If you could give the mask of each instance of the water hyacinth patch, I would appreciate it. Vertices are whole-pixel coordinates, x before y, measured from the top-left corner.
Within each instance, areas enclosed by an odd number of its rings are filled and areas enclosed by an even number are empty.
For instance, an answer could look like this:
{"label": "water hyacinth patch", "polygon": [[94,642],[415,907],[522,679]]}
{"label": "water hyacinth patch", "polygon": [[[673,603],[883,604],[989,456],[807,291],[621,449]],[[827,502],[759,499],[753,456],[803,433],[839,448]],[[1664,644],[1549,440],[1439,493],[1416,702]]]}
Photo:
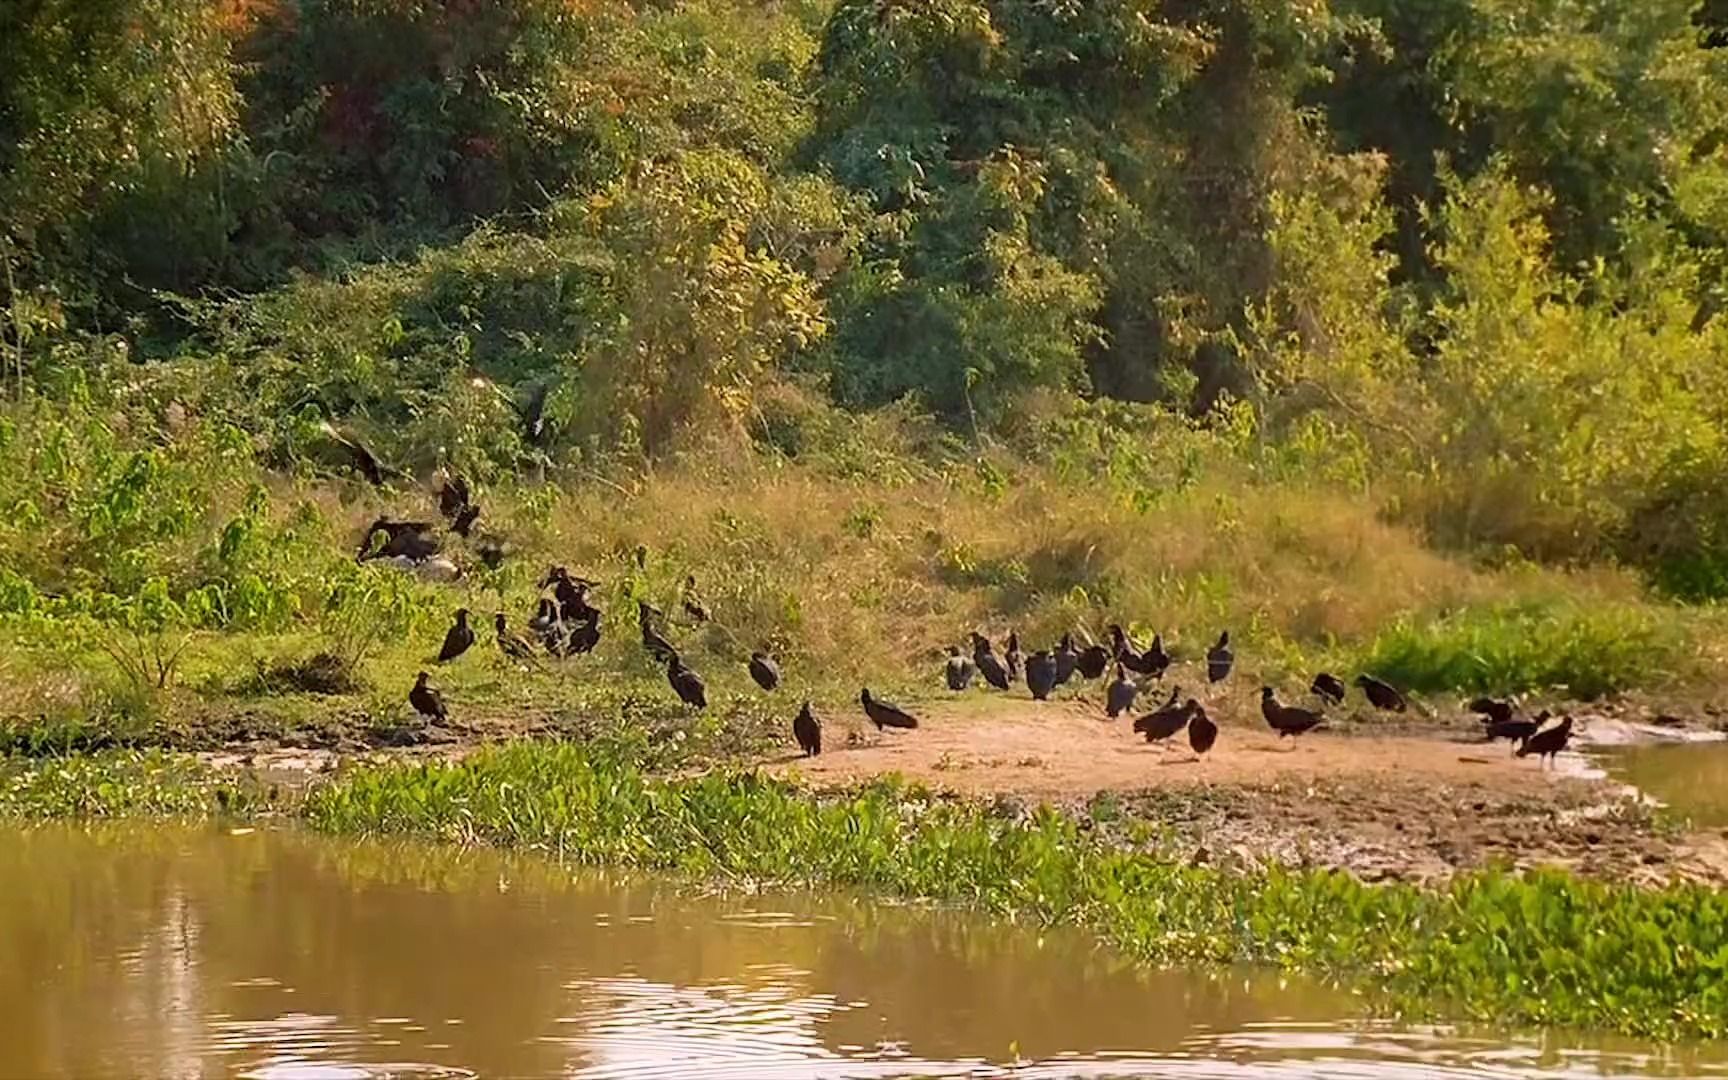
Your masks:
{"label": "water hyacinth patch", "polygon": [[1560,872],[1468,874],[1439,889],[1406,884],[1368,885],[1340,872],[1276,869],[1241,871],[1189,865],[1110,847],[1070,817],[1044,809],[1021,819],[885,781],[822,797],[756,773],[717,772],[683,780],[650,778],[621,757],[569,744],[524,743],[483,750],[460,763],[386,764],[356,769],[310,792],[304,812],[318,830],[349,835],[411,834],[539,850],[561,859],[784,884],[861,887],[893,895],[972,905],[1004,917],[1085,925],[1151,963],[1258,963],[1314,973],[1366,991],[1375,1009],[1406,1016],[1467,1016],[1504,1024],[1560,1024],[1663,1037],[1728,1035],[1728,896],[1695,885],[1649,890],[1585,882]]}

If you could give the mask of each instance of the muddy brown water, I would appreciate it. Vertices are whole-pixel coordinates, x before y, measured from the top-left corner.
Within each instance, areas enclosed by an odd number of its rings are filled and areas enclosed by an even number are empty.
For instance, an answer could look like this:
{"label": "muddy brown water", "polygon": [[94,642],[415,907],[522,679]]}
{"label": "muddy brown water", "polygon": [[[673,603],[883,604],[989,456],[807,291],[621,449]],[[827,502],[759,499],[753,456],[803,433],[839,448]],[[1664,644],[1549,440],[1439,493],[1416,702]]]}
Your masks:
{"label": "muddy brown water", "polygon": [[406,1077],[624,1077],[1153,1076],[1186,1078],[1383,1077],[1728,1076],[1728,1051],[1549,1036],[1524,1037],[1362,1023],[1349,997],[1273,974],[1144,971],[1075,934],[1004,926],[972,916],[838,896],[701,894],[693,885],[575,872],[529,858],[424,846],[343,843],[290,831],[56,826],[0,833],[0,1077],[248,1077],[270,1080]]}
{"label": "muddy brown water", "polygon": [[1679,816],[1702,828],[1728,828],[1728,741],[1682,742],[1618,747],[1601,751],[1599,760],[1609,775],[1638,789],[1667,806]]}

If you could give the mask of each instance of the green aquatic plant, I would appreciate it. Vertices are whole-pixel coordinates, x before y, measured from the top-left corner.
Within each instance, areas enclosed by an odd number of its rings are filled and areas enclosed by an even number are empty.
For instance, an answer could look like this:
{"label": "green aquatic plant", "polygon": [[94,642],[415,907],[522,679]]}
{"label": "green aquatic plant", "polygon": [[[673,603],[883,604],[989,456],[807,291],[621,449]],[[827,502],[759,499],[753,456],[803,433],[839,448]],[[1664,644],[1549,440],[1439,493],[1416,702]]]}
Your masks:
{"label": "green aquatic plant", "polygon": [[560,859],[783,884],[861,887],[887,894],[966,904],[1006,918],[1086,925],[1147,962],[1271,964],[1321,975],[1368,992],[1376,1007],[1403,1015],[1467,1015],[1500,1023],[1568,1024],[1663,1037],[1728,1035],[1728,894],[1695,885],[1652,890],[1585,882],[1564,874],[1473,873],[1440,888],[1403,884],[1367,885],[1343,873],[1273,868],[1243,871],[1189,865],[1111,846],[1071,817],[1044,808],[1022,817],[885,781],[822,797],[757,773],[717,772],[682,779],[652,779],[622,754],[562,743],[523,743],[485,749],[459,763],[385,764],[357,768],[310,792],[303,811],[314,828],[341,835],[417,835],[541,851]]}
{"label": "green aquatic plant", "polygon": [[187,756],[151,751],[120,750],[45,758],[0,758],[0,819],[110,818],[128,816],[198,817],[222,811],[242,812],[264,801],[250,785],[238,784]]}

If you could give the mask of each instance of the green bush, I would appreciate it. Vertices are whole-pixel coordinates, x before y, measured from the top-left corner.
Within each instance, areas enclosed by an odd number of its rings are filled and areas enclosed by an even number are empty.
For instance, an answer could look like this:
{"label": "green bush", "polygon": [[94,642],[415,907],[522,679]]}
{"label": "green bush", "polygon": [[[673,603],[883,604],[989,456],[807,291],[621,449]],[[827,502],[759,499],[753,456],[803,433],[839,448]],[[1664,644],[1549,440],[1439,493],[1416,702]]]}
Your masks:
{"label": "green bush", "polygon": [[1619,603],[1538,602],[1468,609],[1438,618],[1403,620],[1377,634],[1360,659],[1362,668],[1408,689],[1430,692],[1520,693],[1527,691],[1560,691],[1584,700],[1669,679],[1692,661],[1684,632],[1670,619],[1654,618],[1648,611]]}

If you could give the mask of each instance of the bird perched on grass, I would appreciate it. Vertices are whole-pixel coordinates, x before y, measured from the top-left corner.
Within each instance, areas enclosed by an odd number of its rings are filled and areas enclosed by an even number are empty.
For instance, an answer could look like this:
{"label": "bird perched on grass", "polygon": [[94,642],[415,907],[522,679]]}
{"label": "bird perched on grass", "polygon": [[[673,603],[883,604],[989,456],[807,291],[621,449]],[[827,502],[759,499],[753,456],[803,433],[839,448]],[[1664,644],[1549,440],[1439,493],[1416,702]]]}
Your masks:
{"label": "bird perched on grass", "polygon": [[1331,673],[1322,671],[1316,675],[1310,688],[1311,692],[1324,701],[1334,706],[1341,705],[1345,698],[1347,690],[1343,682]]}
{"label": "bird perched on grass", "polygon": [[1207,652],[1207,666],[1209,682],[1216,683],[1227,677],[1233,665],[1234,656],[1230,646],[1228,630],[1221,632],[1217,641]]}
{"label": "bird perched on grass", "polygon": [[1123,664],[1119,661],[1116,666],[1116,676],[1107,689],[1107,714],[1110,719],[1115,719],[1122,713],[1132,708],[1139,689],[1136,683],[1127,679]]}
{"label": "bird perched on grass", "polygon": [[868,688],[862,688],[859,699],[867,717],[872,721],[879,730],[889,727],[905,729],[915,729],[918,725],[917,719],[893,704],[873,698]]}
{"label": "bird perched on grass", "polygon": [[1143,734],[1147,743],[1160,743],[1164,742],[1186,727],[1194,710],[1199,708],[1198,703],[1191,698],[1180,705],[1170,703],[1136,719],[1133,724],[1133,730]]}
{"label": "bird perched on grass", "polygon": [[1034,700],[1042,701],[1047,700],[1056,683],[1056,660],[1048,650],[1038,650],[1026,659],[1025,675],[1028,688]]}
{"label": "bird perched on grass", "polygon": [[1006,669],[994,653],[992,643],[980,633],[972,632],[973,661],[978,671],[989,685],[996,689],[1006,691],[1010,686]]}
{"label": "bird perched on grass", "polygon": [[1356,678],[1355,684],[1361,688],[1369,701],[1376,709],[1389,712],[1404,713],[1407,708],[1407,703],[1402,693],[1389,684],[1373,676],[1363,673]]}
{"label": "bird perched on grass", "polygon": [[687,666],[677,654],[673,653],[667,661],[667,677],[670,686],[684,703],[699,710],[706,708],[707,702],[704,682],[696,672]]}
{"label": "bird perched on grass", "polygon": [[429,673],[421,671],[408,695],[408,700],[418,715],[435,722],[443,722],[447,717],[447,712],[442,698],[438,691],[428,685]]}
{"label": "bird perched on grass", "polygon": [[1519,758],[1534,754],[1547,764],[1552,764],[1557,754],[1565,749],[1572,734],[1573,720],[1568,714],[1562,718],[1559,724],[1539,731],[1525,738],[1515,753]]}
{"label": "bird perched on grass", "polygon": [[438,663],[444,663],[459,657],[471,647],[476,639],[475,633],[468,622],[470,612],[465,608],[460,608],[455,611],[453,624],[447,631],[440,651],[437,657]]}
{"label": "bird perched on grass", "polygon": [[818,756],[821,751],[821,725],[813,713],[809,702],[805,701],[794,719],[792,727],[795,740],[806,757]]}
{"label": "bird perched on grass", "polygon": [[762,652],[755,652],[751,654],[748,666],[751,676],[762,690],[772,692],[778,687],[781,676],[780,670],[773,658]]}
{"label": "bird perched on grass", "polygon": [[571,630],[565,646],[565,656],[572,656],[590,653],[596,646],[600,638],[600,624],[596,620],[578,625]]}
{"label": "bird perched on grass", "polygon": [[445,478],[439,489],[440,511],[449,522],[451,531],[466,538],[470,535],[474,523],[480,515],[481,509],[478,503],[472,499],[466,480],[460,474],[450,473]]}
{"label": "bird perched on grass", "polygon": [[1064,633],[1053,655],[1054,667],[1054,686],[1066,685],[1071,679],[1076,669],[1078,661],[1078,653],[1075,649],[1071,633]]}
{"label": "bird perched on grass", "polygon": [[588,593],[593,583],[586,580],[572,577],[564,566],[553,566],[539,584],[540,589],[552,586],[560,620],[573,625],[598,619],[600,612],[588,602]]}
{"label": "bird perched on grass", "polygon": [[1188,726],[1188,736],[1191,749],[1198,757],[1203,756],[1215,745],[1218,734],[1218,728],[1203,708],[1197,705],[1189,715]]}
{"label": "bird perched on grass", "polygon": [[495,635],[499,649],[509,659],[530,662],[534,660],[534,650],[528,640],[508,629],[506,615],[502,612],[497,612],[494,617]]}
{"label": "bird perched on grass", "polygon": [[677,651],[654,625],[654,609],[644,601],[638,600],[639,624],[643,648],[657,659],[664,661],[677,657]]}
{"label": "bird perched on grass", "polygon": [[1272,687],[1264,686],[1261,693],[1261,710],[1265,720],[1281,739],[1288,737],[1295,738],[1321,724],[1324,719],[1320,713],[1294,706],[1283,705],[1277,701]]}
{"label": "bird perched on grass", "polygon": [[1469,711],[1482,717],[1484,724],[1503,723],[1511,720],[1518,709],[1514,701],[1481,696],[1474,699],[1468,703],[1467,707]]}
{"label": "bird perched on grass", "polygon": [[1017,683],[1021,677],[1023,655],[1016,631],[1011,630],[1006,641],[1003,658],[1010,684]]}
{"label": "bird perched on grass", "polygon": [[[362,562],[376,558],[391,559],[401,557],[417,562],[435,556],[441,548],[439,542],[431,533],[431,523],[415,521],[400,521],[380,516],[369,525],[358,547],[357,561]],[[385,541],[376,549],[372,548],[374,539],[381,532]]]}
{"label": "bird perched on grass", "polygon": [[951,691],[963,691],[968,688],[976,672],[976,668],[970,660],[962,655],[958,646],[950,646],[945,667],[946,684]]}
{"label": "bird perched on grass", "polygon": [[547,653],[555,657],[562,655],[565,650],[565,637],[563,624],[558,617],[557,604],[550,598],[542,596],[539,600],[536,614],[528,620],[527,630],[538,639]]}
{"label": "bird perched on grass", "polygon": [[710,611],[700,596],[697,590],[696,580],[693,574],[686,577],[681,598],[681,604],[684,611],[695,623],[707,623],[711,617]]}

